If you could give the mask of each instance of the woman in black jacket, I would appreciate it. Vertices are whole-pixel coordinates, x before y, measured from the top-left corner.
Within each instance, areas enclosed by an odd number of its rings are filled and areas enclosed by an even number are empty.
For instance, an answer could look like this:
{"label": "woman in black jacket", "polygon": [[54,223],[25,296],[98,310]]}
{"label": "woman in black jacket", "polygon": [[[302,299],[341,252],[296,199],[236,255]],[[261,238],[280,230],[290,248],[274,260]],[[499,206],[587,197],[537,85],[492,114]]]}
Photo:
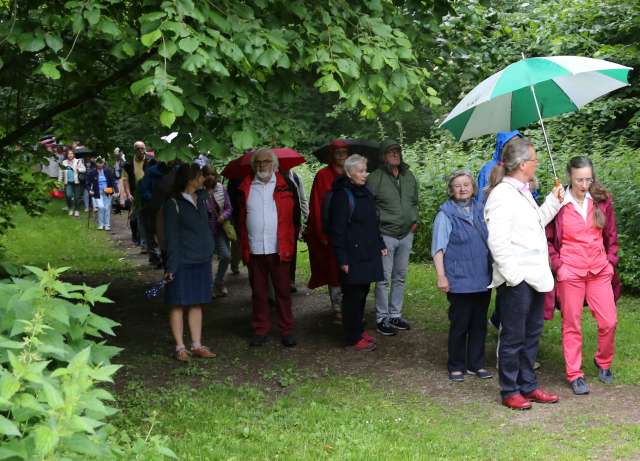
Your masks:
{"label": "woman in black jacket", "polygon": [[379,230],[379,226],[374,199],[365,185],[367,176],[367,159],[359,155],[355,154],[347,158],[344,165],[346,176],[339,177],[335,180],[331,200],[330,227],[332,240],[340,272],[342,293],[342,321],[348,346],[360,351],[371,351],[375,349],[375,339],[364,330],[364,309],[371,282],[381,281],[384,276],[381,256],[386,255],[387,250]]}

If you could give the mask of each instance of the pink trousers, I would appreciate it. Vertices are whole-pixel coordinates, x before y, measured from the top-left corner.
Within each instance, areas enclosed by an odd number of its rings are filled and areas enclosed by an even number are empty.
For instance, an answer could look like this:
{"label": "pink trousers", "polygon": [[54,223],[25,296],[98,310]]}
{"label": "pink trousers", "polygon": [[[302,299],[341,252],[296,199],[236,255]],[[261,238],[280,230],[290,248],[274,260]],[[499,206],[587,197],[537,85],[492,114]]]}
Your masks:
{"label": "pink trousers", "polygon": [[610,368],[615,354],[615,334],[617,322],[617,314],[611,282],[613,270],[609,264],[597,274],[588,273],[584,276],[577,275],[565,266],[561,267],[558,274],[557,288],[562,315],[562,336],[563,350],[566,367],[566,377],[569,382],[584,376],[582,369],[582,342],[581,321],[584,303],[585,299],[597,323],[598,329],[598,348],[595,356],[595,360],[599,367],[606,369]]}

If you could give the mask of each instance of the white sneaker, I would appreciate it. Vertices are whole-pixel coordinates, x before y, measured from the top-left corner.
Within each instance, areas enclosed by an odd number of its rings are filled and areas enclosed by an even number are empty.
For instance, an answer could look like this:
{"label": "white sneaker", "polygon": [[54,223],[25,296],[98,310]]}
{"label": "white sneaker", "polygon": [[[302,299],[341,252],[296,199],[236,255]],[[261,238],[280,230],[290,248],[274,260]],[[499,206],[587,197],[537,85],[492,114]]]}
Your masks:
{"label": "white sneaker", "polygon": [[68,213],[69,216],[73,216],[74,213],[73,210],[69,210]]}
{"label": "white sneaker", "polygon": [[76,217],[79,217],[80,215],[80,213],[77,209],[74,213],[75,218]]}
{"label": "white sneaker", "polygon": [[104,230],[104,227],[101,225],[96,228],[99,230]]}
{"label": "white sneaker", "polygon": [[106,226],[105,225],[104,230],[109,231],[111,230],[111,227],[110,226]]}

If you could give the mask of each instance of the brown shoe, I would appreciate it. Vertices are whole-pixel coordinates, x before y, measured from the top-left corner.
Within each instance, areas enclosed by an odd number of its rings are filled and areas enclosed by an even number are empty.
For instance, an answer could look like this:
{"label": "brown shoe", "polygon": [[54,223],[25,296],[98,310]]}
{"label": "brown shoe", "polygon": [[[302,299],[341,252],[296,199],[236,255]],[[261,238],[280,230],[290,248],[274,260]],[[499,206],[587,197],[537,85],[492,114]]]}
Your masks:
{"label": "brown shoe", "polygon": [[176,350],[175,356],[176,360],[183,362],[189,362],[191,358],[191,354],[185,349],[181,349],[177,351]]}
{"label": "brown shoe", "polygon": [[216,354],[212,352],[205,346],[201,346],[200,348],[191,350],[191,354],[195,357],[204,358],[212,358],[216,357]]}

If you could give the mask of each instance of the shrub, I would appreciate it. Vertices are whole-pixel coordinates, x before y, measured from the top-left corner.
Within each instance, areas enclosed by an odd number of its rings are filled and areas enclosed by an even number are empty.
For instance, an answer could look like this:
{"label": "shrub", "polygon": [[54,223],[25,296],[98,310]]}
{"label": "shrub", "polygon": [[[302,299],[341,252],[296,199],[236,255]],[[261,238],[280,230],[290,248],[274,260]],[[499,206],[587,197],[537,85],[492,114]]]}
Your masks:
{"label": "shrub", "polygon": [[57,278],[67,268],[42,270],[34,267],[26,267],[34,276],[0,281],[0,459],[133,459],[159,459],[165,456],[176,456],[164,446],[159,438],[130,438],[105,421],[117,411],[108,404],[114,397],[100,384],[110,382],[118,367],[109,361],[121,350],[100,340],[104,334],[113,335],[113,328],[117,323],[91,312],[91,308],[96,302],[107,303],[112,302],[104,297],[107,286],[91,287],[66,283]]}

